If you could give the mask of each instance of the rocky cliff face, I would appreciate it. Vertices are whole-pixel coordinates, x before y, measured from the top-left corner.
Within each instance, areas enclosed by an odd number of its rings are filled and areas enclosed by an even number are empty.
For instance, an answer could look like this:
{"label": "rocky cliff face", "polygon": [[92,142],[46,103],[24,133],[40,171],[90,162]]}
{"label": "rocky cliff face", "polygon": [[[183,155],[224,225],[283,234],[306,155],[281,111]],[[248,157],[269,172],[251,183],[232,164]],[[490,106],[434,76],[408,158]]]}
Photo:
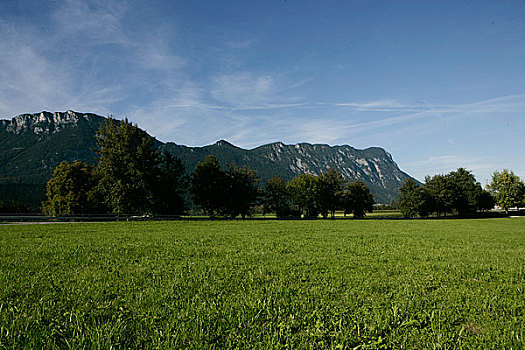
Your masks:
{"label": "rocky cliff face", "polygon": [[[280,142],[265,145],[249,150],[237,147],[226,141],[222,140],[212,145],[201,147],[189,147],[172,143],[163,144],[157,141],[157,146],[168,151],[182,160],[188,173],[209,154],[218,158],[222,166],[229,164],[248,167],[257,171],[263,182],[278,174],[289,180],[298,174],[307,173],[318,175],[330,168],[335,168],[349,180],[362,180],[369,186],[377,202],[386,203],[397,197],[398,187],[410,176],[400,170],[390,154],[381,148],[375,147],[359,150],[347,145],[337,146],[302,143],[294,145],[286,145]],[[62,161],[79,160],[94,164],[96,158],[94,134],[107,119],[94,114],[67,111],[54,113],[46,112],[20,115],[10,120],[0,120],[0,183],[44,184],[50,178],[55,167]]]}
{"label": "rocky cliff face", "polygon": [[340,146],[332,146],[320,144],[313,144],[304,143],[293,145],[285,145],[282,143],[276,143],[259,147],[258,152],[265,154],[272,162],[279,163],[287,163],[292,173],[295,175],[303,173],[309,173],[314,175],[318,175],[327,169],[332,168],[337,169],[341,174],[347,178],[368,181],[385,186],[390,182],[395,182],[404,181],[408,176],[399,169],[389,153],[381,148],[375,147],[362,150],[358,150],[352,147],[346,145]]}
{"label": "rocky cliff face", "polygon": [[72,126],[77,127],[80,121],[84,121],[88,123],[92,119],[102,118],[93,114],[78,113],[70,110],[65,112],[56,112],[52,113],[44,111],[37,114],[23,114],[15,117],[10,120],[0,120],[0,131],[5,131],[9,133],[20,135],[29,132],[31,132],[37,135],[49,135],[60,131]]}
{"label": "rocky cliff face", "polygon": [[255,170],[264,181],[276,175],[280,175],[288,180],[299,174],[306,173],[317,175],[333,167],[349,180],[360,180],[365,182],[374,194],[376,202],[387,203],[396,198],[399,186],[410,176],[399,169],[389,153],[379,147],[375,147],[359,150],[347,145],[339,146],[332,146],[321,144],[302,143],[294,145],[287,145],[280,142],[264,145],[251,150],[244,150],[222,140],[213,145],[202,147],[189,147],[168,143],[162,146],[175,156],[182,159],[186,169],[194,169],[195,165],[209,154],[213,155],[218,158],[222,166],[233,163],[239,166],[246,166]]}

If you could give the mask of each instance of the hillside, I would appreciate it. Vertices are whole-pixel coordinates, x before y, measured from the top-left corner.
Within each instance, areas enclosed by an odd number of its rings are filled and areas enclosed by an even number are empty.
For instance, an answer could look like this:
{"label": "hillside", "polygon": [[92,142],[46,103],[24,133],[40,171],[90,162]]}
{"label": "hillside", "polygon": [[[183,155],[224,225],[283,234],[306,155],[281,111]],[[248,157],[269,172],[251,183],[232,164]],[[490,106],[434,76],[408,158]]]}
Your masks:
{"label": "hillside", "polygon": [[43,112],[36,114],[26,114],[20,115],[10,120],[0,120],[0,182],[36,184],[46,183],[55,167],[63,160],[69,161],[78,160],[93,162],[95,155],[93,149],[95,145],[94,133],[104,123],[105,118],[93,114],[69,111],[65,112]]}
{"label": "hillside", "polygon": [[[218,158],[222,165],[232,164],[249,167],[257,171],[262,181],[279,174],[288,180],[301,173],[309,173],[317,175],[329,168],[335,168],[350,180],[358,179],[364,181],[370,188],[377,202],[387,203],[396,198],[398,187],[410,176],[401,171],[388,152],[381,148],[375,147],[359,150],[347,145],[337,146],[303,143],[289,146],[279,142],[260,146],[249,150],[243,149],[222,140],[212,145],[201,147],[190,147],[169,142],[165,144],[157,141],[158,147],[165,149],[182,160],[187,171],[191,172],[197,163],[210,154]],[[94,151],[96,130],[105,122],[106,118],[93,114],[67,111],[54,113],[46,112],[20,115],[9,120],[0,120],[0,186],[0,199],[5,199],[7,192],[10,200],[15,192],[12,187],[18,184],[29,184],[42,187],[51,176],[54,168],[63,160],[70,161],[79,160],[94,164],[96,155]],[[3,187],[10,190],[4,192]]]}
{"label": "hillside", "polygon": [[410,176],[401,171],[388,152],[381,148],[375,147],[359,150],[347,145],[339,146],[332,146],[321,144],[302,143],[294,145],[286,145],[280,142],[265,145],[249,150],[242,149],[222,140],[212,145],[201,147],[190,147],[168,143],[162,146],[175,156],[182,159],[186,169],[194,169],[195,165],[209,154],[218,158],[223,166],[230,164],[235,164],[239,166],[246,166],[257,171],[263,181],[278,174],[289,180],[298,174],[307,173],[318,175],[330,168],[336,169],[347,178],[351,180],[362,180],[369,186],[377,202],[388,203],[393,199],[397,198],[397,191],[400,185]]}

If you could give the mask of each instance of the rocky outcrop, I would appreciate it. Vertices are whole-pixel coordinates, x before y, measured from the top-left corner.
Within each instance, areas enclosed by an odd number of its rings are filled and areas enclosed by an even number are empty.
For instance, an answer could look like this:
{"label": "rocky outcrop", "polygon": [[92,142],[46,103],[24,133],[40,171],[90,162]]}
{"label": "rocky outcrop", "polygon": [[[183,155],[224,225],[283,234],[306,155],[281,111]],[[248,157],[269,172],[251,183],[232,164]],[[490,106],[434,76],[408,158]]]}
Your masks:
{"label": "rocky outcrop", "polygon": [[15,134],[22,134],[26,132],[32,132],[37,135],[51,134],[65,129],[70,126],[77,126],[80,120],[88,121],[91,118],[95,118],[99,117],[93,114],[80,113],[69,110],[65,112],[56,112],[52,113],[45,111],[35,114],[23,114],[15,117],[10,120],[0,120],[0,130]]}
{"label": "rocky outcrop", "polygon": [[410,176],[399,169],[390,153],[379,147],[373,147],[362,150],[356,149],[347,145],[337,146],[303,143],[292,145],[287,145],[280,142],[265,145],[249,150],[242,149],[222,140],[212,145],[203,147],[190,147],[168,143],[162,146],[176,157],[180,158],[187,169],[193,170],[197,163],[210,154],[218,158],[222,166],[229,164],[248,167],[255,170],[264,181],[276,175],[280,175],[288,180],[299,174],[306,173],[317,175],[333,167],[349,180],[362,180],[368,185],[375,196],[376,201],[382,203],[388,203],[393,199],[397,198],[397,192],[402,183]]}

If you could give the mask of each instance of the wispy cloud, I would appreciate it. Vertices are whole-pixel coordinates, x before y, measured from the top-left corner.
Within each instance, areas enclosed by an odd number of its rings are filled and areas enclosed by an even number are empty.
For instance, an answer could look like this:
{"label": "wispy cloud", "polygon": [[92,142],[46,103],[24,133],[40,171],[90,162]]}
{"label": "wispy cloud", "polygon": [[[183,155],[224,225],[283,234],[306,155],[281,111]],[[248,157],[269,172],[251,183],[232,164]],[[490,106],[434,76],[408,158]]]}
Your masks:
{"label": "wispy cloud", "polygon": [[407,112],[422,111],[424,107],[423,104],[417,105],[409,105],[400,103],[397,101],[389,99],[382,100],[367,102],[347,102],[325,103],[319,103],[321,104],[334,106],[339,107],[348,107],[354,109],[358,111],[387,112]]}
{"label": "wispy cloud", "polygon": [[66,0],[58,3],[58,8],[50,16],[54,23],[56,30],[57,39],[69,41],[75,39],[81,40],[82,44],[87,45],[101,45],[114,44],[126,46],[130,44],[121,22],[129,7],[126,1],[101,1],[97,0],[93,1]]}
{"label": "wispy cloud", "polygon": [[124,8],[120,6],[110,6],[111,1],[98,10],[89,7],[87,3],[76,1],[66,1],[59,4],[55,12],[50,14],[49,24],[43,33],[32,21],[26,21],[23,27],[13,21],[3,18],[0,27],[3,34],[0,38],[0,68],[0,79],[2,83],[0,87],[0,113],[5,117],[27,112],[36,112],[44,109],[53,110],[63,110],[71,108],[100,112],[107,109],[108,105],[118,100],[119,88],[104,86],[89,77],[89,72],[80,78],[78,74],[78,65],[85,62],[78,45],[77,38],[83,38],[83,45],[89,43],[93,44],[122,43],[122,36],[119,32],[119,17]]}
{"label": "wispy cloud", "polygon": [[212,79],[211,95],[215,100],[242,107],[245,106],[268,102],[275,87],[275,82],[271,75],[262,75],[256,76],[247,72],[241,72],[239,73],[229,74],[217,76]]}
{"label": "wispy cloud", "polygon": [[406,170],[422,181],[426,175],[432,176],[436,174],[444,174],[462,167],[479,174],[484,174],[482,178],[477,178],[484,186],[489,179],[488,174],[493,171],[496,164],[498,164],[498,157],[494,156],[469,156],[461,154],[455,154],[453,155],[448,155],[432,156],[425,159],[409,162],[404,164]]}
{"label": "wispy cloud", "polygon": [[441,156],[433,156],[426,159],[413,162],[406,164],[412,166],[426,166],[431,165],[438,170],[442,170],[447,171],[454,168],[464,166],[470,169],[475,170],[479,169],[484,167],[484,162],[494,160],[494,156],[488,157],[469,157],[462,155],[443,155]]}
{"label": "wispy cloud", "polygon": [[319,102],[320,105],[339,107],[346,107],[357,111],[368,112],[403,112],[448,113],[480,113],[503,112],[522,112],[525,105],[525,94],[516,94],[514,95],[504,96],[495,98],[459,104],[437,104],[424,101],[416,101],[416,103],[409,104],[390,99],[381,100],[366,102],[337,102],[333,103]]}
{"label": "wispy cloud", "polygon": [[[0,50],[2,54],[0,58],[0,81],[3,81],[0,85],[0,114],[4,117],[10,117],[20,113],[41,111],[43,109],[52,109],[57,108],[61,110],[67,109],[79,94],[79,88],[71,74],[71,66],[59,66],[43,55],[41,45],[29,38],[30,34],[16,31],[6,36],[0,36]],[[98,95],[92,91],[89,95],[90,104],[97,105],[108,96]],[[80,103],[75,108],[87,107],[86,103]]]}
{"label": "wispy cloud", "polygon": [[68,0],[54,3],[48,15],[48,25],[43,33],[37,23],[27,20],[22,28],[16,21],[6,17],[1,18],[0,54],[0,115],[6,118],[20,113],[69,109],[83,110],[103,114],[126,112],[122,105],[127,102],[129,109],[142,99],[142,104],[155,104],[156,99],[148,96],[154,94],[162,99],[177,92],[179,78],[183,73],[187,61],[170,48],[174,40],[173,33],[160,26],[151,31],[132,31],[125,21],[131,7],[124,1],[90,1]]}

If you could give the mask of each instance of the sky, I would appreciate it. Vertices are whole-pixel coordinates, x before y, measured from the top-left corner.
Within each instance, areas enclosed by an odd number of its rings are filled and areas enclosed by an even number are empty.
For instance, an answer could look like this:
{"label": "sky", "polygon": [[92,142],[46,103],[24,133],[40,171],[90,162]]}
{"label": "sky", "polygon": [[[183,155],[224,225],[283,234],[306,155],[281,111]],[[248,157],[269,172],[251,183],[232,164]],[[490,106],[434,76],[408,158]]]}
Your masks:
{"label": "sky", "polygon": [[0,119],[8,119],[23,113],[72,110],[129,119],[161,141],[194,146],[208,145],[222,138],[245,149],[279,141],[289,144],[304,142],[338,145],[346,144],[360,149],[375,146],[385,148],[404,171],[422,181],[425,176],[445,173],[463,167],[473,172],[479,182],[486,185],[494,171],[509,168],[525,180],[525,1],[331,1],[327,0],[201,1],[96,1],[63,0],[43,1],[1,0],[0,8]]}

